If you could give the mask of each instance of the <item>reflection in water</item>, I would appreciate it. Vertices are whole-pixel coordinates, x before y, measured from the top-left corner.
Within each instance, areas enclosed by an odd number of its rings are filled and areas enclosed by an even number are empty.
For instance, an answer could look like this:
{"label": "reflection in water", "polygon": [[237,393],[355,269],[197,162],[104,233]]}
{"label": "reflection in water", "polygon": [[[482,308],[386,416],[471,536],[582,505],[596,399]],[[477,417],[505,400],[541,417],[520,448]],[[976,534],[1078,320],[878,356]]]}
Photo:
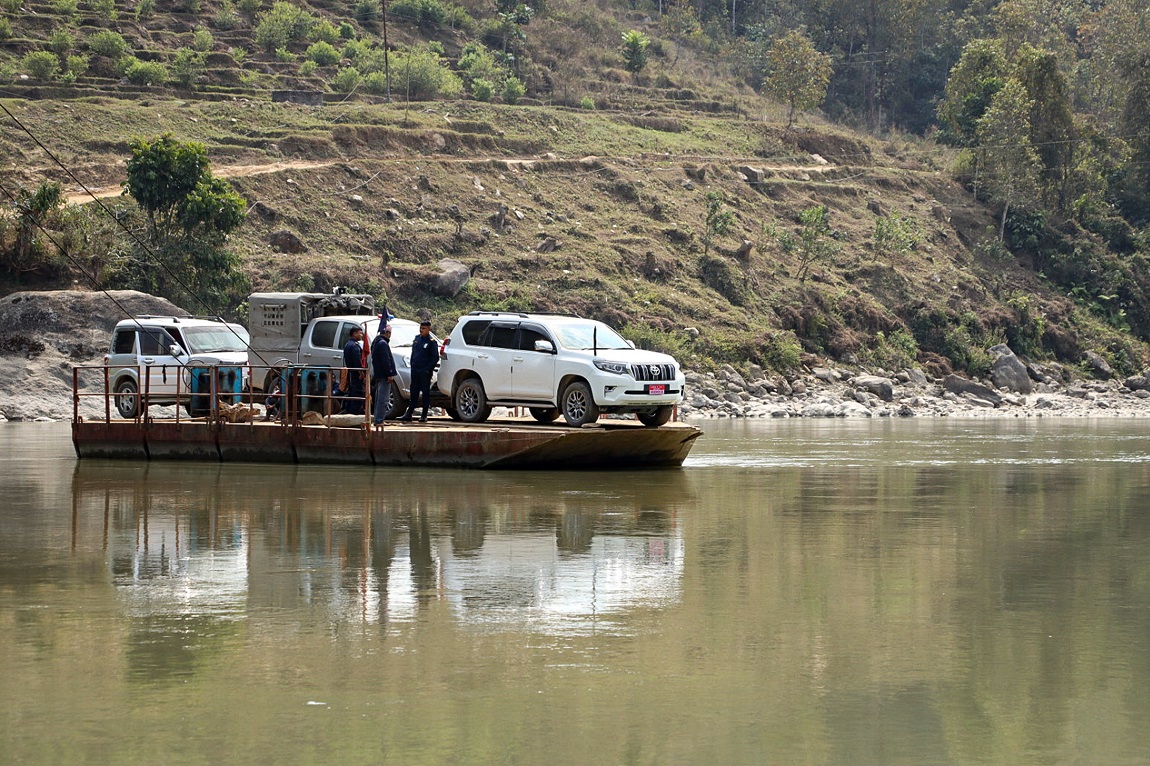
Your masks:
{"label": "reflection in water", "polygon": [[298,468],[83,461],[76,464],[72,481],[73,514],[86,517],[101,513],[114,585],[131,614],[146,615],[156,625],[174,625],[169,635],[178,643],[189,619],[225,621],[264,610],[304,608],[324,613],[332,620],[368,623],[410,622],[433,603],[445,602],[460,623],[532,625],[545,632],[605,630],[604,616],[633,607],[667,605],[677,600],[684,559],[678,511],[694,502],[681,472],[656,473],[645,479],[607,474],[580,475],[417,473]]}
{"label": "reflection in water", "polygon": [[1105,424],[1036,422],[711,423],[682,471],[629,474],[536,474],[316,467],[137,464],[74,460],[65,436],[33,426],[0,427],[0,759],[5,763],[164,763],[582,764],[1142,764],[1150,747],[1150,496],[1150,428],[1140,420]]}

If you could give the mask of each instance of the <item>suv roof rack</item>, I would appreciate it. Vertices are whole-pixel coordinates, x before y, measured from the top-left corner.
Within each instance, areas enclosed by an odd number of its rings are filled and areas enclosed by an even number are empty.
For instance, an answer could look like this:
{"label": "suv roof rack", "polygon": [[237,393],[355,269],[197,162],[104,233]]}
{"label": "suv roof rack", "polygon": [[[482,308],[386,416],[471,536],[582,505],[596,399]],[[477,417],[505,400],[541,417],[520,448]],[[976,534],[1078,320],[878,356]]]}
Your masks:
{"label": "suv roof rack", "polygon": [[521,318],[530,318],[533,316],[556,317],[564,318],[583,319],[585,318],[577,314],[556,314],[550,313],[534,315],[522,312],[510,312],[490,311],[476,310],[468,313],[466,316],[513,316]]}
{"label": "suv roof rack", "polygon": [[199,320],[220,322],[227,324],[226,320],[219,316],[211,315],[161,315],[143,314],[134,316],[122,321],[162,319],[171,319],[176,322],[183,320]]}

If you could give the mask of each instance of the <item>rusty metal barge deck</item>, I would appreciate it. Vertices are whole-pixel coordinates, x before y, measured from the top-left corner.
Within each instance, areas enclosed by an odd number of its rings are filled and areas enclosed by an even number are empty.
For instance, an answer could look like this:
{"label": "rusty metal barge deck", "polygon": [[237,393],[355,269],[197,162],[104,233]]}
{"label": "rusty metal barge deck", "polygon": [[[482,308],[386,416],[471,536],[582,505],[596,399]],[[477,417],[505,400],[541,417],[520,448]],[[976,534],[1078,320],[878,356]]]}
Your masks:
{"label": "rusty metal barge deck", "polygon": [[232,423],[208,419],[170,419],[144,418],[133,420],[76,418],[72,426],[73,443],[78,457],[147,460],[194,460],[228,462],[323,463],[353,463],[383,466],[426,466],[492,469],[619,469],[677,467],[684,462],[701,430],[678,422],[652,429],[630,421],[602,420],[582,428],[539,424],[524,418],[494,419],[484,424],[466,424],[438,417],[426,423],[387,423],[384,429],[256,422]]}

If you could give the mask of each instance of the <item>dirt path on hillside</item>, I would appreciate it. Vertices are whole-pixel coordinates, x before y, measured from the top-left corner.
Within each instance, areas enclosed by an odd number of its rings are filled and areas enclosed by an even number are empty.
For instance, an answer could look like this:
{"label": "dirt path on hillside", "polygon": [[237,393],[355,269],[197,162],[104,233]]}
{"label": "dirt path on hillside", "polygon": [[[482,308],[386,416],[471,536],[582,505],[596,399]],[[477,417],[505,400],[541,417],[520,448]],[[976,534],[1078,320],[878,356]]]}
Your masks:
{"label": "dirt path on hillside", "polygon": [[[244,177],[268,173],[300,169],[309,170],[333,166],[342,161],[287,161],[246,165],[218,166],[212,169],[212,176],[222,179]],[[90,187],[86,190],[72,191],[65,194],[66,203],[71,205],[84,204],[93,200],[118,196],[125,192],[122,183]]]}
{"label": "dirt path on hillside", "polygon": [[[223,179],[246,177],[292,170],[315,170],[343,164],[347,159],[319,161],[300,160],[241,165],[224,165],[213,167],[212,176]],[[69,191],[64,195],[66,203],[72,205],[85,204],[94,200],[118,196],[125,191],[120,181],[114,184],[91,186],[86,189]],[[722,158],[723,162],[734,165],[745,164],[768,172],[791,172],[822,173],[837,168],[833,163],[814,165],[788,164],[763,164],[732,158]],[[549,161],[540,158],[486,157],[446,157],[424,156],[418,160],[451,163],[502,162],[526,165]],[[657,157],[645,156],[626,158],[629,162],[673,161],[678,162],[717,162],[718,158],[688,157],[673,157],[664,155]],[[398,158],[372,158],[369,162],[411,162],[413,157]],[[595,157],[605,162],[619,162],[621,158]]]}

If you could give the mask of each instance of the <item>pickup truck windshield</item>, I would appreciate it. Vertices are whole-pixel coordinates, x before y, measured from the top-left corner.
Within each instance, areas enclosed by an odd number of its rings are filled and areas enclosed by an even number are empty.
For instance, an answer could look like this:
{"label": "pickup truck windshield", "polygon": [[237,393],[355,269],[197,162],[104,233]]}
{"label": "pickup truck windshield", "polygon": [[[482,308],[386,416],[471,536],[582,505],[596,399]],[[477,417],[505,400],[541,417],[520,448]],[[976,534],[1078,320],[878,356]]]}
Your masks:
{"label": "pickup truck windshield", "polygon": [[562,324],[554,328],[560,343],[566,348],[574,350],[588,350],[595,348],[602,350],[623,349],[631,349],[630,345],[612,329],[606,325],[598,322]]}
{"label": "pickup truck windshield", "polygon": [[230,325],[226,327],[210,327],[184,328],[183,333],[188,346],[187,351],[191,354],[196,354],[230,352],[246,352],[249,339],[247,331],[238,325]]}

